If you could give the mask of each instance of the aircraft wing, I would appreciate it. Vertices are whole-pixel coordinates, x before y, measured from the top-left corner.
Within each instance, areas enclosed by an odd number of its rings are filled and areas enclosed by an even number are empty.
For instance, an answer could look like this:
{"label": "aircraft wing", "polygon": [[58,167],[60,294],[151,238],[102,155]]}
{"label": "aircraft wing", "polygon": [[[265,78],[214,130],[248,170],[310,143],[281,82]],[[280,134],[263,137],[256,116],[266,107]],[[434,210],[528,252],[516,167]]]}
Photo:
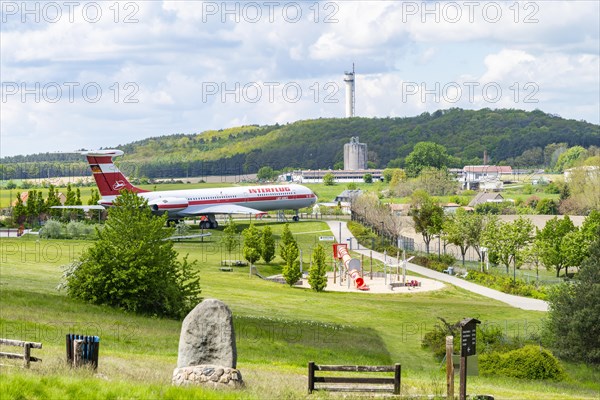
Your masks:
{"label": "aircraft wing", "polygon": [[251,208],[237,205],[213,205],[215,206],[199,207],[188,207],[188,209],[181,211],[180,214],[190,216],[212,214],[259,214],[265,212]]}
{"label": "aircraft wing", "polygon": [[69,206],[53,206],[49,208],[56,209],[80,209],[85,211],[92,210],[103,210],[107,209],[103,206],[99,205],[73,205]]}

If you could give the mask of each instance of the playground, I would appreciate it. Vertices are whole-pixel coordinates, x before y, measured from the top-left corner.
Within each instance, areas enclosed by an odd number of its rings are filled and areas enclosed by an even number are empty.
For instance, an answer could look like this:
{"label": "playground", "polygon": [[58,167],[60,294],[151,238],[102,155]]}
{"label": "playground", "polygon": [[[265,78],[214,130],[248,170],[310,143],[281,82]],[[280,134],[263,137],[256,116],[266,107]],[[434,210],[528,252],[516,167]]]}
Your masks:
{"label": "playground", "polygon": [[[351,256],[346,244],[334,243],[332,248],[335,265],[334,271],[327,274],[328,282],[325,291],[372,293],[413,293],[437,290],[444,287],[443,283],[430,279],[406,275],[406,260],[399,260],[393,265],[386,262],[384,272],[365,272],[360,260]],[[310,287],[305,273],[304,274],[300,287]]]}
{"label": "playground", "polygon": [[[432,291],[442,289],[445,285],[441,282],[434,280],[425,278],[406,275],[406,286],[398,286],[402,283],[403,275],[400,267],[400,274],[388,274],[386,279],[382,273],[374,274],[372,280],[367,272],[364,275],[364,284],[368,286],[370,290],[358,290],[350,279],[350,286],[345,278],[341,284],[338,275],[334,283],[333,272],[327,273],[328,283],[324,291],[337,292],[354,292],[359,293],[388,294],[397,294],[416,293]],[[307,278],[302,278],[302,284],[296,287],[310,288]],[[412,286],[411,282],[418,282]]]}

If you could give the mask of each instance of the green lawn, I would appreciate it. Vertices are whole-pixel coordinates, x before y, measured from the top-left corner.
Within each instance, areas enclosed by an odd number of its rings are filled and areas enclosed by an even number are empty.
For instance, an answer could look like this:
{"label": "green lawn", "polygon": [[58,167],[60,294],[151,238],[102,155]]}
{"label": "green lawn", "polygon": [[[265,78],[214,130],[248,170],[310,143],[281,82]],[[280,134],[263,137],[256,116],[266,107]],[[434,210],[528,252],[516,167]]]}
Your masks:
{"label": "green lawn", "polygon": [[[386,364],[398,362],[402,364],[402,394],[418,395],[443,393],[444,375],[435,359],[420,347],[421,336],[433,327],[438,316],[454,321],[466,317],[475,317],[487,324],[496,324],[514,337],[538,333],[544,313],[520,310],[451,286],[437,292],[397,295],[349,293],[319,293],[269,282],[248,275],[248,267],[235,268],[234,272],[220,272],[220,260],[239,257],[223,253],[220,244],[221,229],[203,242],[176,243],[182,257],[186,253],[199,261],[203,297],[224,300],[234,312],[239,367],[247,384],[246,389],[226,396],[233,398],[302,398],[306,396],[306,363],[311,360],[321,363],[344,364]],[[56,398],[60,397],[103,398],[221,398],[222,395],[206,390],[170,388],[169,381],[176,363],[180,321],[139,316],[100,306],[87,305],[70,299],[56,289],[62,274],[61,266],[73,260],[90,243],[85,241],[39,240],[35,236],[19,239],[2,239],[0,277],[0,330],[2,337],[43,342],[43,349],[32,352],[44,360],[27,371],[16,367],[4,368],[0,377],[0,391],[9,398]],[[570,379],[561,383],[528,382],[505,378],[469,377],[469,393],[492,393],[498,398],[530,399],[547,398],[567,399],[597,398],[600,378],[598,371],[586,367],[567,365]],[[72,371],[64,365],[64,335],[70,332],[99,335],[101,339],[99,371],[95,375],[85,371]],[[290,225],[303,251],[305,264],[309,261],[311,249],[328,228],[323,222],[303,222]],[[272,266],[257,265],[262,275],[280,272],[279,257]],[[271,223],[275,236],[279,237],[283,224]]]}

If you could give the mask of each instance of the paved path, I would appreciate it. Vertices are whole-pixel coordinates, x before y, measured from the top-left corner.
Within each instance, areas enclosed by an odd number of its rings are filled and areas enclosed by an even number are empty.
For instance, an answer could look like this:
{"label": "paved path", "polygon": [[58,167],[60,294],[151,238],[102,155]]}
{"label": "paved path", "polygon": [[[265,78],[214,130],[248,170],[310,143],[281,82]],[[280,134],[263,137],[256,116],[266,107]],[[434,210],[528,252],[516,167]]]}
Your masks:
{"label": "paved path", "polygon": [[[439,272],[411,263],[407,263],[407,269],[421,275],[441,281],[449,283],[464,289],[481,295],[487,297],[501,301],[514,307],[526,310],[543,311],[548,311],[548,303],[542,300],[523,297],[508,294],[480,285],[465,280],[460,278]],[[356,240],[347,227],[347,222],[331,221],[326,221],[339,243],[347,243],[347,238],[353,238],[353,251],[362,254],[369,255],[372,250],[364,249],[356,249]],[[373,251],[373,257],[381,261],[384,261],[384,254]],[[340,229],[341,231],[341,239],[340,236]]]}

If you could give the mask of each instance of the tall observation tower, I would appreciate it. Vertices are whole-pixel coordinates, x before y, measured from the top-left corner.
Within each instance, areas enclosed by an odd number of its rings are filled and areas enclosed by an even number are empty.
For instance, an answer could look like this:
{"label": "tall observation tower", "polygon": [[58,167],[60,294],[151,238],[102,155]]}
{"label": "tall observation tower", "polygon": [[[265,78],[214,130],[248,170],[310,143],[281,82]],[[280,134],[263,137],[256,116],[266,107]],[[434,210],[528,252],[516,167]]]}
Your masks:
{"label": "tall observation tower", "polygon": [[352,72],[345,72],[344,81],[346,85],[346,116],[347,118],[355,116],[355,79],[354,62]]}

